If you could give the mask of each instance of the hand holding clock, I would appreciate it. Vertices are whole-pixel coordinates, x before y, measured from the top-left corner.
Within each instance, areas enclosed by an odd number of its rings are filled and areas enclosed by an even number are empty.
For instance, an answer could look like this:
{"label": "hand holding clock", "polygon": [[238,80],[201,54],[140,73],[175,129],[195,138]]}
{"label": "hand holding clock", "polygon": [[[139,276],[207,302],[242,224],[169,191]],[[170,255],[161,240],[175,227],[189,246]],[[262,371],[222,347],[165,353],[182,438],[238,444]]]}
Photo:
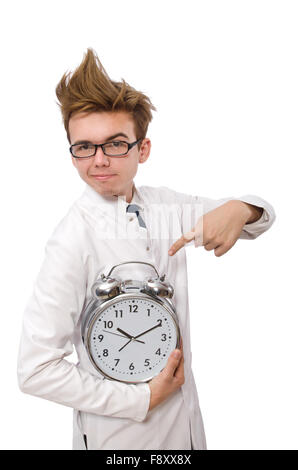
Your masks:
{"label": "hand holding clock", "polygon": [[[155,377],[150,381],[148,383],[151,393],[148,412],[162,402],[183,385],[185,380],[184,375],[184,363],[182,337],[181,338],[180,345],[182,350],[176,349],[169,356],[166,367]],[[120,328],[117,328],[118,331],[126,336],[129,340],[119,351],[123,349],[128,344],[133,340],[139,341],[136,339],[162,325],[160,322],[159,323],[134,337]]]}
{"label": "hand holding clock", "polygon": [[148,382],[150,389],[151,394],[150,398],[149,411],[158,405],[169,397],[169,396],[183,385],[185,381],[184,374],[184,361],[183,352],[182,337],[181,339],[181,350],[175,349],[170,355],[168,359],[166,367],[155,377],[150,381]]}

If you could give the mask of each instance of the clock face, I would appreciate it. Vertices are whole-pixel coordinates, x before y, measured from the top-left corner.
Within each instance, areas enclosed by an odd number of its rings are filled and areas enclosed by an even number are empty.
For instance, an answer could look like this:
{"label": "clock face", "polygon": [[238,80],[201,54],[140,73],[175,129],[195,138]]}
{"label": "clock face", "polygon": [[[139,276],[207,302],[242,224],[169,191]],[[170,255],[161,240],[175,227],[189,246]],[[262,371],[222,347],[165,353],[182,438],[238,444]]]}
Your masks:
{"label": "clock face", "polygon": [[88,331],[87,349],[94,365],[99,371],[110,378],[120,381],[133,383],[147,381],[160,372],[165,366],[170,353],[179,345],[179,334],[177,325],[169,309],[153,299],[140,295],[139,297],[125,294],[121,298],[108,301],[104,307],[99,307],[99,312],[95,314]]}

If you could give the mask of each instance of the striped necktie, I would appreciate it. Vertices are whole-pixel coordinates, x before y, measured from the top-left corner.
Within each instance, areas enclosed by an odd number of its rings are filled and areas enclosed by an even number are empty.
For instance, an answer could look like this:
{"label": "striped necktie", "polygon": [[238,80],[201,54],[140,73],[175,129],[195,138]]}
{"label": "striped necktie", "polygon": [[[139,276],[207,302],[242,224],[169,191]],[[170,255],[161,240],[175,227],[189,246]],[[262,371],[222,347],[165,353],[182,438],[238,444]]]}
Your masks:
{"label": "striped necktie", "polygon": [[146,228],[146,225],[143,219],[140,214],[140,211],[141,209],[138,205],[134,204],[129,204],[126,209],[126,212],[129,213],[136,213],[138,220],[140,226]]}

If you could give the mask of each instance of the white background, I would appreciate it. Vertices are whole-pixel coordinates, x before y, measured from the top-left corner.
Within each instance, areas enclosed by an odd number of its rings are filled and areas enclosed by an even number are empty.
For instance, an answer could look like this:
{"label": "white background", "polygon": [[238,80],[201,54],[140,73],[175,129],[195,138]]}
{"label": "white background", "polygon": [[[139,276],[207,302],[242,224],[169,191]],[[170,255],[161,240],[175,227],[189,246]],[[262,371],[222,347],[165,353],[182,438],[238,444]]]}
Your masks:
{"label": "white background", "polygon": [[1,2],[1,211],[2,215],[1,270],[2,300],[1,333],[1,449],[72,449],[72,409],[20,392],[17,384],[16,365],[23,310],[29,297],[43,257],[45,243],[74,200],[85,188],[71,162],[67,141],[54,90],[64,72],[72,70],[80,64],[88,47],[93,47],[112,80],[125,79],[128,83],[148,95],[157,109],[147,135],[153,141],[150,159],[140,167],[135,181],[137,185],[166,186],[178,191],[217,199],[254,193],[273,204],[277,218],[271,229],[255,240],[238,240],[229,252],[219,258],[200,247],[188,247],[193,366],[206,432],[208,449],[298,449],[297,426],[298,416],[297,393],[297,217],[297,126],[298,122],[297,75],[298,14],[296,1],[253,0],[120,1],[65,0],[46,2],[28,0]]}

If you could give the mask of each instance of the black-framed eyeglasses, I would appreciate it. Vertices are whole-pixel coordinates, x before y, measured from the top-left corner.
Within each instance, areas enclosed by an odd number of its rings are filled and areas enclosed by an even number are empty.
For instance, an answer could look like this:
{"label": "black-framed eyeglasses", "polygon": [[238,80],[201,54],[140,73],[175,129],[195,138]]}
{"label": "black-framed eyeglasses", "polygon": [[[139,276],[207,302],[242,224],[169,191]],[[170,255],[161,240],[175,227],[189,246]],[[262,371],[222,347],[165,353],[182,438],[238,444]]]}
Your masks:
{"label": "black-framed eyeglasses", "polygon": [[78,158],[88,158],[93,156],[96,154],[98,147],[101,147],[104,154],[108,156],[114,157],[118,157],[125,156],[130,150],[133,147],[139,142],[143,140],[142,137],[134,142],[130,143],[123,141],[113,141],[102,144],[96,144],[85,142],[80,143],[71,145],[69,149],[73,157]]}

